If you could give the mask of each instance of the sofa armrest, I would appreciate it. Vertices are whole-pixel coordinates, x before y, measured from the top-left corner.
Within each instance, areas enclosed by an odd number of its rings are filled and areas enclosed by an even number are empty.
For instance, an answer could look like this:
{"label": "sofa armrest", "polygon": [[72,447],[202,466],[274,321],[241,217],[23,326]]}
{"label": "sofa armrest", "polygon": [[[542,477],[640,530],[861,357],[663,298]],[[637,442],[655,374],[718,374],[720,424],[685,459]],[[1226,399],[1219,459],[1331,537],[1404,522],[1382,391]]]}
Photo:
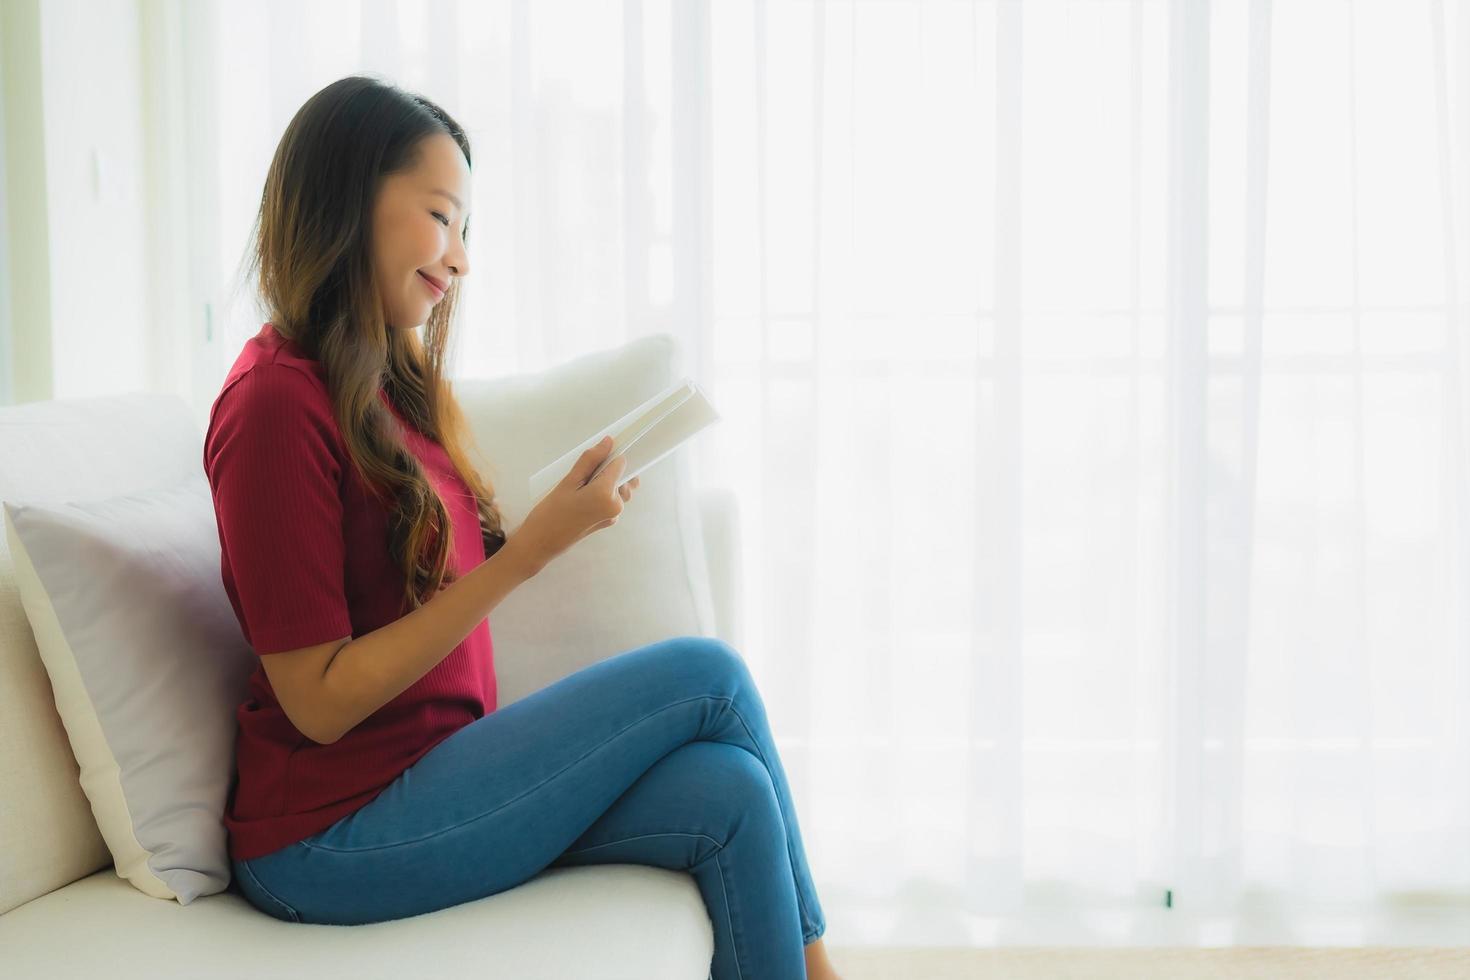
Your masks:
{"label": "sofa armrest", "polygon": [[701,520],[700,524],[707,558],[710,588],[715,614],[717,636],[738,650],[741,646],[742,597],[741,592],[742,572],[738,498],[731,489],[719,487],[708,487],[699,489],[698,498]]}

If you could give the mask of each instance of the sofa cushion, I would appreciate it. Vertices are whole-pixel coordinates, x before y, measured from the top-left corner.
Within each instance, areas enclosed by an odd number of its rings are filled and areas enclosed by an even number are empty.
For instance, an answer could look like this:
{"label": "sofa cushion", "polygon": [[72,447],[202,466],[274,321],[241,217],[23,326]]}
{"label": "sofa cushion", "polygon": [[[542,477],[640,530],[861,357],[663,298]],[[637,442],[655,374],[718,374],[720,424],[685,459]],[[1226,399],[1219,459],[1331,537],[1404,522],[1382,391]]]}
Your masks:
{"label": "sofa cushion", "polygon": [[60,504],[3,502],[5,527],[20,593],[80,772],[81,783],[120,876],[151,896],[188,902],[226,889],[231,874],[222,819],[233,773],[236,709],[254,665],[221,583],[219,546],[209,485],[201,472],[175,486],[98,501]]}
{"label": "sofa cushion", "polygon": [[[677,635],[717,635],[699,501],[692,478],[691,442],[647,469],[617,523],[587,536],[506,597],[488,617],[496,649],[499,703],[502,707],[579,669],[623,651]],[[655,333],[616,348],[589,353],[546,370],[496,378],[459,380],[453,386],[479,452],[470,451],[474,463],[493,486],[510,535],[531,509],[530,475],[667,387],[685,372],[682,349],[671,335]]]}
{"label": "sofa cushion", "polygon": [[[79,772],[14,581],[12,561],[4,535],[0,535],[0,788],[0,913],[106,866],[110,875],[112,860],[79,782]],[[0,407],[0,500],[59,501],[102,498],[175,483],[199,471],[203,435],[184,402],[175,395],[132,393],[91,398],[67,399]]]}
{"label": "sofa cushion", "polygon": [[448,977],[553,980],[596,977],[606,980],[705,980],[713,954],[713,932],[694,878],[684,872],[632,864],[550,868],[517,887],[489,897],[417,916],[357,927],[290,923],[259,913],[234,888],[188,906],[150,900],[106,871],[92,875],[0,917],[0,942],[6,978],[84,977],[111,980],[195,980],[202,977],[268,977],[274,980]]}

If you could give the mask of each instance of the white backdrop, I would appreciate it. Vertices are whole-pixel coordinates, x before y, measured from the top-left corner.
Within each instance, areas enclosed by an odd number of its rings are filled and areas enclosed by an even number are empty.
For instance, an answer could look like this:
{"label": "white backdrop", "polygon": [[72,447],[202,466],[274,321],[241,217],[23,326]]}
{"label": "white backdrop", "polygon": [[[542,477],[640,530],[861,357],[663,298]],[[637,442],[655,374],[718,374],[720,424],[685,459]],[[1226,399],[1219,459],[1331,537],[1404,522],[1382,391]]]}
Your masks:
{"label": "white backdrop", "polygon": [[342,74],[372,70],[439,101],[467,127],[475,148],[471,249],[455,362],[463,376],[527,371],[652,331],[675,332],[724,419],[691,448],[702,480],[736,488],[743,503],[747,658],[760,682],[793,785],[834,942],[972,942],[979,918],[1048,909],[1370,908],[1470,902],[1470,444],[1466,435],[1470,366],[1470,10],[1462,0],[1187,0],[904,2],[777,0],[287,2],[190,5],[179,38],[194,99],[189,151],[205,161],[196,226],[222,341],[199,391],[209,398],[259,315],[227,295],[276,140],[305,97]]}

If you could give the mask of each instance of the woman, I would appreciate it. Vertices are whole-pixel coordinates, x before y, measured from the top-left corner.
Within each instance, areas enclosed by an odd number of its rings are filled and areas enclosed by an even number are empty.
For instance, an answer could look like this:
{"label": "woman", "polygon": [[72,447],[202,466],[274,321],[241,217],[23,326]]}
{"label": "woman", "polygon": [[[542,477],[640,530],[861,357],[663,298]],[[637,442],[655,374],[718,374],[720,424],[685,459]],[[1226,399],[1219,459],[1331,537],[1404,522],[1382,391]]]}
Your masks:
{"label": "woman", "polygon": [[244,347],[212,408],[203,452],[222,544],[222,577],[246,638],[261,659],[238,715],[237,780],[225,816],[236,883],[250,902],[274,917],[297,922],[360,924],[428,912],[513,888],[549,866],[633,862],[692,872],[715,927],[714,978],[836,978],[820,937],[825,932],[788,787],[753,679],[736,651],[712,637],[676,637],[612,656],[498,711],[488,614],[505,596],[586,535],[615,523],[640,481],[621,483],[622,459],[587,480],[611,449],[607,441],[589,450],[508,538],[491,487],[467,461],[468,432],[444,374],[446,341],[466,260],[471,154],[463,129],[434,103],[372,78],[353,75],[313,95],[290,122],[268,171],[250,263],[271,320]]}

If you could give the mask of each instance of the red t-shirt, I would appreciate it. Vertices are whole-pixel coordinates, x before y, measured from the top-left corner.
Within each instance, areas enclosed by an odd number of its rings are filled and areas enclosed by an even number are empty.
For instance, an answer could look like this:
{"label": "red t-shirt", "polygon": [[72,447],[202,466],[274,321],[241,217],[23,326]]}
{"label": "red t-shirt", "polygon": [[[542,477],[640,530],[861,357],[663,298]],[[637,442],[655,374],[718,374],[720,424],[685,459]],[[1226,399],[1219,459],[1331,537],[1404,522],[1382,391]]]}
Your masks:
{"label": "red t-shirt", "polygon": [[[259,656],[292,650],[347,636],[360,637],[398,618],[405,578],[388,551],[389,506],[375,498],[357,475],[332,412],[323,367],[267,324],[244,346],[212,408],[202,456],[220,530],[222,580],[247,641]],[[445,737],[497,707],[497,690],[488,620],[482,620],[455,649],[419,680],[330,745],[317,743],[298,732],[279,704],[260,663],[249,680],[249,698],[237,708],[236,777],[224,815],[232,860],[259,857],[312,835],[363,806]],[[448,510],[451,532],[450,565],[461,576],[486,559],[474,497],[441,447],[407,422],[380,388],[380,396],[403,426],[407,447],[420,462]]]}

